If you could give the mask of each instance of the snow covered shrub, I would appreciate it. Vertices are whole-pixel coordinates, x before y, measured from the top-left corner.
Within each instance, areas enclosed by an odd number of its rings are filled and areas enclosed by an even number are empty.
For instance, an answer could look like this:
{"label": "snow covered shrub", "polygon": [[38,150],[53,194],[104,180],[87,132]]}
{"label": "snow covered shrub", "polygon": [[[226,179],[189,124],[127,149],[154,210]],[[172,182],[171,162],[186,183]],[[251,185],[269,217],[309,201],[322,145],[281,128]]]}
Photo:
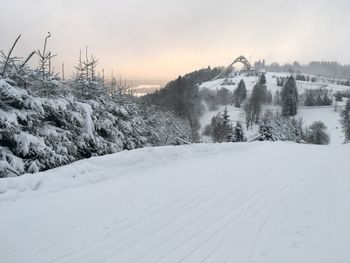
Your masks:
{"label": "snow covered shrub", "polygon": [[[80,159],[148,146],[152,146],[172,144],[178,144],[178,140],[191,141],[191,131],[189,122],[173,115],[148,106],[140,106],[127,97],[115,97],[104,94],[103,85],[99,84],[101,93],[96,92],[96,96],[92,96],[97,86],[96,82],[91,84],[93,88],[83,96],[72,89],[76,88],[76,83],[63,84],[56,80],[48,80],[42,81],[28,75],[30,79],[26,82],[25,90],[22,85],[22,80],[0,79],[0,141],[1,159],[0,176],[15,176],[20,174],[37,172],[70,163]],[[55,92],[40,92],[40,84],[44,90],[51,86]],[[43,84],[50,81],[50,85]]]}
{"label": "snow covered shrub", "polygon": [[330,139],[329,136],[326,131],[327,129],[326,125],[322,122],[321,121],[317,121],[311,124],[308,128],[307,126],[306,135],[306,140],[308,143],[315,144],[323,145],[325,144],[329,144]]}
{"label": "snow covered shrub", "polygon": [[219,113],[211,119],[211,123],[205,127],[204,132],[204,134],[211,137],[214,142],[228,142],[232,141],[233,131],[233,129],[231,121],[228,114],[227,108],[225,108],[224,112],[220,113]]}
{"label": "snow covered shrub", "polygon": [[297,114],[298,96],[298,91],[297,89],[295,80],[293,76],[289,76],[291,77],[288,77],[286,82],[282,89],[281,93],[282,111],[282,115],[285,116],[294,116]]}
{"label": "snow covered shrub", "polygon": [[281,116],[279,113],[274,113],[270,110],[266,110],[261,121],[259,125],[259,134],[256,140],[263,141],[287,141],[302,142],[302,120],[297,121],[293,118]]}
{"label": "snow covered shrub", "polygon": [[341,116],[341,122],[342,126],[345,136],[345,141],[348,142],[350,141],[350,99],[348,99],[344,110],[342,112],[340,118]]}

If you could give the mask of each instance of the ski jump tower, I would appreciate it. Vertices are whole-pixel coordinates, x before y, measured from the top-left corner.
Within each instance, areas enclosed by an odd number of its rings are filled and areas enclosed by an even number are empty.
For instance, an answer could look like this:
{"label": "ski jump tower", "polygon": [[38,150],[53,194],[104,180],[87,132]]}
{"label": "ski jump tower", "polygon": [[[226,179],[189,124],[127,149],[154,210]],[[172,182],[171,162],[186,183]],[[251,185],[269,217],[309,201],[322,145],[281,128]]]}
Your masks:
{"label": "ski jump tower", "polygon": [[238,57],[222,71],[222,72],[212,79],[213,80],[215,80],[219,78],[227,72],[234,64],[238,63],[242,63],[244,66],[246,70],[251,71],[253,70],[253,68],[249,61],[243,56],[240,56]]}

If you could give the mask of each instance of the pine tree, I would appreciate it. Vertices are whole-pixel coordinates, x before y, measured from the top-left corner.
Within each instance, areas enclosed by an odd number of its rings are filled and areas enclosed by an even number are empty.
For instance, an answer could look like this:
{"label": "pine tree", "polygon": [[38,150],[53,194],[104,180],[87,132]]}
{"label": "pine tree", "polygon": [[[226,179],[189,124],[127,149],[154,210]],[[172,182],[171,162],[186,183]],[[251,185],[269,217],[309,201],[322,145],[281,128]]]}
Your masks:
{"label": "pine tree", "polygon": [[325,94],[322,100],[323,101],[323,105],[330,106],[328,105],[332,105],[332,100],[327,96],[329,95]]}
{"label": "pine tree", "polygon": [[258,140],[261,141],[274,141],[276,140],[273,135],[273,122],[274,116],[272,111],[270,110],[266,110],[263,116],[262,120],[259,125],[259,136]]}
{"label": "pine tree", "polygon": [[252,95],[250,99],[251,109],[252,118],[252,122],[259,123],[260,116],[261,112],[262,105],[265,101],[267,90],[265,85],[260,84],[256,84],[253,88]]}
{"label": "pine tree", "polygon": [[323,106],[323,100],[320,94],[317,96],[316,103],[316,105],[319,106]]}
{"label": "pine tree", "polygon": [[223,121],[222,123],[223,125],[224,137],[223,139],[227,142],[231,141],[232,139],[232,125],[229,118],[230,116],[228,114],[227,108],[225,108],[223,113],[222,116]]}
{"label": "pine tree", "polygon": [[348,142],[350,141],[350,99],[348,99],[344,109],[341,114],[341,122],[342,126],[345,136],[345,141]]}
{"label": "pine tree", "polygon": [[281,93],[282,107],[282,115],[285,116],[294,116],[297,114],[298,94],[298,93],[295,80],[294,80],[293,76],[290,76],[287,80],[287,81],[283,88]]}
{"label": "pine tree", "polygon": [[247,93],[246,87],[245,83],[243,79],[241,79],[239,83],[237,88],[235,89],[234,93],[235,107],[241,107],[242,102],[246,99]]}
{"label": "pine tree", "polygon": [[236,126],[234,127],[233,134],[233,142],[242,142],[246,141],[246,139],[242,125],[240,122],[237,122]]}
{"label": "pine tree", "polygon": [[308,91],[307,92],[305,101],[304,105],[305,103],[305,106],[314,106],[315,104],[314,96],[313,96],[312,92]]}
{"label": "pine tree", "polygon": [[341,91],[338,91],[335,96],[335,100],[339,102],[342,101],[342,96],[340,92]]}
{"label": "pine tree", "polygon": [[206,127],[205,130],[206,133],[212,133],[210,134],[214,142],[227,142],[232,141],[232,136],[233,130],[232,126],[228,113],[227,108],[225,108],[224,112],[218,114],[211,119],[211,122],[210,127]]}
{"label": "pine tree", "polygon": [[265,85],[266,83],[266,77],[264,73],[262,74],[261,75],[259,80],[259,84]]}

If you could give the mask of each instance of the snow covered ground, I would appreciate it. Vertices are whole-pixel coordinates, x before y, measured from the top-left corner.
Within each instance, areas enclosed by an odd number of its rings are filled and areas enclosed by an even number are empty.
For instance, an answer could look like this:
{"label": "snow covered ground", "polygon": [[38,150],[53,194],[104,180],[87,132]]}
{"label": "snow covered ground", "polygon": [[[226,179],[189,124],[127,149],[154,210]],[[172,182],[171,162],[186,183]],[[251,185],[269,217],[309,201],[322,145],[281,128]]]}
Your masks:
{"label": "snow covered ground", "polygon": [[[227,81],[233,83],[233,85],[225,85],[225,78],[217,79],[218,80],[209,81],[201,83],[200,88],[207,88],[213,90],[217,90],[221,88],[226,88],[231,91],[237,88],[239,82],[242,78],[244,80],[248,92],[252,90],[254,86],[258,81],[258,76],[247,76],[246,74],[236,75],[238,76],[233,75],[227,78]],[[321,79],[317,81],[319,82],[296,81],[299,93],[303,93],[305,89],[317,89],[321,87],[331,90],[334,92],[339,91],[343,91],[350,90],[350,86],[339,85],[332,83],[327,83],[325,79]],[[273,93],[278,90],[281,90],[281,87],[277,86],[277,82],[276,77],[286,77],[290,76],[290,73],[272,72],[266,72],[265,77],[266,75],[266,81],[267,89]]]}
{"label": "snow covered ground", "polygon": [[[339,115],[342,109],[344,108],[346,100],[344,98],[343,102],[338,102],[338,108],[336,112],[333,106],[309,107],[304,106],[299,108],[297,118],[302,118],[304,122],[304,125],[308,126],[317,121],[321,121],[326,124],[330,138],[330,144],[342,144],[345,138],[339,120]],[[240,75],[229,78],[228,79],[236,85],[222,85],[225,79],[219,79],[212,81],[205,82],[200,85],[200,88],[208,88],[213,90],[217,90],[224,87],[232,91],[237,88],[238,84],[241,79],[245,81],[248,94],[251,92],[258,79],[257,77],[253,76]],[[234,125],[239,121],[243,123],[245,122],[245,116],[243,110],[232,105],[225,106],[219,106],[217,110],[212,111],[206,110],[200,119],[201,128],[200,132],[201,134],[206,125],[210,124],[211,118],[219,113],[224,111],[225,107],[227,107],[228,113]],[[291,74],[287,73],[266,72],[266,83],[267,89],[272,91],[273,95],[275,91],[282,89],[276,83],[276,77],[285,77]],[[300,95],[307,89],[317,88],[320,87],[311,82],[297,81],[298,91]],[[325,88],[334,91],[332,92],[350,90],[350,87],[347,86],[328,83]],[[257,133],[258,127],[255,125],[252,130],[244,130],[248,138],[254,137]],[[267,107],[273,110],[281,110],[274,106],[269,106]],[[204,142],[208,140],[208,138],[203,138]],[[324,82],[318,83],[324,85]]]}
{"label": "snow covered ground", "polygon": [[350,263],[350,182],[349,169],[350,145],[333,145],[327,146],[305,145],[283,142],[204,144],[173,147],[144,148],[81,161],[42,173],[0,180],[0,262],[27,262],[85,262],[202,262],[311,263]]}

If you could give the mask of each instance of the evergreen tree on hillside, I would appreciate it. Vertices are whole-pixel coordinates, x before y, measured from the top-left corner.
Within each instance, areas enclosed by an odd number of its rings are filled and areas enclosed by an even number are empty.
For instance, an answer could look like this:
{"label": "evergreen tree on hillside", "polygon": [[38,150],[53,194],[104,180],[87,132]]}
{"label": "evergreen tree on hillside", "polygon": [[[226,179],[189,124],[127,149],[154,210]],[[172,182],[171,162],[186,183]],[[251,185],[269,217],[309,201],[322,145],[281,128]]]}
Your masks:
{"label": "evergreen tree on hillside", "polygon": [[242,124],[239,122],[237,122],[237,123],[233,130],[233,142],[242,142],[246,141],[246,139],[243,128]]}
{"label": "evergreen tree on hillside", "polygon": [[323,104],[323,100],[320,94],[317,96],[316,103],[317,106],[322,106]]}
{"label": "evergreen tree on hillside", "polygon": [[228,114],[227,108],[225,108],[223,113],[222,116],[223,120],[223,124],[224,134],[225,134],[224,139],[228,142],[232,140],[232,126],[231,122],[229,118],[230,116]]}
{"label": "evergreen tree on hillside", "polygon": [[266,77],[264,73],[262,74],[261,75],[259,80],[259,84],[264,85],[266,84]]}
{"label": "evergreen tree on hillside", "polygon": [[243,79],[241,79],[239,83],[237,88],[235,89],[234,93],[235,107],[241,107],[242,102],[246,99],[247,93],[246,87],[245,83]]}
{"label": "evergreen tree on hillside", "polygon": [[252,95],[250,99],[251,109],[252,118],[252,122],[259,123],[260,116],[261,112],[262,105],[265,101],[267,92],[266,86],[261,84],[256,84],[253,88]]}
{"label": "evergreen tree on hillside", "polygon": [[338,91],[335,96],[335,100],[339,102],[342,101],[342,96],[340,92]]}
{"label": "evergreen tree on hillside", "polygon": [[305,101],[304,105],[305,103],[305,106],[314,106],[315,104],[314,96],[313,96],[312,92],[307,92]]}
{"label": "evergreen tree on hillside", "polygon": [[348,99],[344,110],[342,111],[341,116],[341,122],[345,136],[345,141],[348,142],[350,141],[350,99]]}
{"label": "evergreen tree on hillside", "polygon": [[323,122],[319,121],[315,121],[312,125],[307,128],[307,142],[309,143],[322,145],[327,144],[329,144],[330,139],[328,134],[326,132],[327,127],[326,126]]}
{"label": "evergreen tree on hillside", "polygon": [[287,81],[283,88],[281,93],[282,107],[282,115],[285,116],[294,116],[297,114],[298,94],[298,93],[295,80],[292,75],[287,80]]}
{"label": "evergreen tree on hillside", "polygon": [[211,136],[214,142],[227,142],[232,141],[232,136],[233,130],[231,122],[229,118],[228,112],[226,108],[225,108],[224,112],[218,114],[211,119],[211,124],[206,127],[205,128],[205,134]]}
{"label": "evergreen tree on hillside", "polygon": [[258,140],[261,141],[274,141],[276,140],[273,135],[273,122],[274,116],[272,111],[270,110],[266,110],[263,116],[262,120],[259,125],[259,136]]}
{"label": "evergreen tree on hillside", "polygon": [[323,105],[330,106],[328,105],[332,105],[332,100],[327,96],[329,95],[325,94],[322,100],[323,101]]}

